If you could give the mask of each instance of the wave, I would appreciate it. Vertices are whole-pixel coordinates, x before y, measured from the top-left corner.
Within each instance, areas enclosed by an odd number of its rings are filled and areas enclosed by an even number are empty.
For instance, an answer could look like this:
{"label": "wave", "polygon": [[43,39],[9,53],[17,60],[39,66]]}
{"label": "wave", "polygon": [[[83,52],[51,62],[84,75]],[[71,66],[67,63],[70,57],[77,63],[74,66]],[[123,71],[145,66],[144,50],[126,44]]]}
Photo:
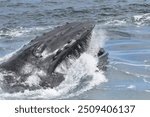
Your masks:
{"label": "wave", "polygon": [[[125,74],[139,78],[149,78],[149,73],[147,71],[147,67],[149,67],[149,65],[141,64],[137,64],[126,62],[110,62],[110,63],[109,67],[115,70]],[[134,69],[136,66],[137,69],[136,70]]]}
{"label": "wave", "polygon": [[137,26],[150,25],[150,13],[145,13],[147,14],[137,15],[133,16],[133,23],[137,25]]}
{"label": "wave", "polygon": [[105,25],[109,25],[118,26],[123,26],[127,24],[127,21],[125,19],[121,20],[116,20],[118,19],[114,20],[106,21]]}
{"label": "wave", "polygon": [[150,24],[150,13],[147,13],[143,14],[135,15],[133,16],[120,19],[112,19],[107,21],[106,20],[104,24],[107,26],[107,25],[110,26],[128,26],[126,25],[130,26],[128,25],[142,26],[149,26]]}
{"label": "wave", "polygon": [[150,84],[150,80],[148,79],[143,79],[144,82]]}
{"label": "wave", "polygon": [[6,1],[4,2],[8,1],[6,2],[17,3],[38,3],[42,1],[43,0],[1,0],[0,2]]}
{"label": "wave", "polygon": [[130,85],[126,88],[129,89],[136,89],[136,86],[134,85]]}
{"label": "wave", "polygon": [[38,32],[41,31],[47,30],[53,28],[50,26],[46,26],[44,27],[40,27],[26,28],[22,27],[12,28],[1,28],[0,31],[0,39],[3,37],[11,37],[11,38],[15,37],[19,37],[23,36],[27,37],[30,35],[28,34],[33,34],[37,32],[38,30]]}

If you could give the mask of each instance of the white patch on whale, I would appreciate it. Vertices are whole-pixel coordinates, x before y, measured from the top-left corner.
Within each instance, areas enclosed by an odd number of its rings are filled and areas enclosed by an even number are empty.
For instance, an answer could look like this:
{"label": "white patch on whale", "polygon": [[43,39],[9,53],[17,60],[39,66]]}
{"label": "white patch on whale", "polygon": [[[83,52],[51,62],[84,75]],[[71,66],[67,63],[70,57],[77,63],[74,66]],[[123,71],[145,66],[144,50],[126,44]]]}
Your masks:
{"label": "white patch on whale", "polygon": [[47,57],[52,55],[54,53],[49,52],[48,50],[44,50],[41,55],[43,59],[47,58]]}
{"label": "white patch on whale", "polygon": [[41,80],[38,75],[34,74],[30,76],[29,76],[25,82],[25,84],[29,85],[30,87],[33,86],[38,86]]}
{"label": "white patch on whale", "polygon": [[22,67],[21,72],[23,74],[29,74],[33,72],[34,66],[32,64],[28,63],[27,63]]}
{"label": "white patch on whale", "polygon": [[56,51],[50,52],[50,50],[44,50],[41,55],[42,55],[43,60],[44,59],[52,55],[56,54],[59,49],[54,50]]}
{"label": "white patch on whale", "polygon": [[37,69],[32,73],[33,74],[29,76],[25,82],[25,84],[29,85],[30,86],[39,86],[41,79],[40,77],[43,77],[47,75],[43,70],[39,70]]}

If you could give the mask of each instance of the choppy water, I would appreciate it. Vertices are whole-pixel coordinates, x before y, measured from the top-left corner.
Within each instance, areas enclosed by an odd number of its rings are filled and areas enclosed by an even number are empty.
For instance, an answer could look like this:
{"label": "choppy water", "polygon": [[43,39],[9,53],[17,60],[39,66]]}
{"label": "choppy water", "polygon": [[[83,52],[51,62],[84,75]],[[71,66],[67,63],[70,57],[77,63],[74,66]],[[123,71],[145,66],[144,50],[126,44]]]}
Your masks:
{"label": "choppy water", "polygon": [[[0,98],[3,99],[150,99],[150,26],[150,0],[81,0],[0,0],[0,56],[1,62],[8,57],[10,53],[14,52],[27,42],[44,32],[51,30],[55,26],[64,24],[65,22],[80,21],[93,20],[97,23],[93,33],[90,49],[79,58],[74,63],[69,69],[67,73],[66,80],[58,87],[54,89],[47,89],[32,91],[26,91],[23,93],[18,93],[10,94],[0,90]],[[95,72],[97,59],[92,56],[99,46],[103,47],[109,52],[109,63],[105,72],[101,71],[98,73]],[[31,82],[35,82],[34,80],[29,81]],[[2,79],[2,75],[0,79]]]}

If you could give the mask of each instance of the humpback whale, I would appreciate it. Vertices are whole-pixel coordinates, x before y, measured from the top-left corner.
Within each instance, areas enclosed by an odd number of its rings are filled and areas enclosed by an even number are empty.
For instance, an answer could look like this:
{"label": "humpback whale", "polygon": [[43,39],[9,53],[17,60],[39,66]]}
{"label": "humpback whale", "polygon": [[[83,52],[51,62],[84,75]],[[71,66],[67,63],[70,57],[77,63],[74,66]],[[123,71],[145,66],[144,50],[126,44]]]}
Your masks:
{"label": "humpback whale", "polygon": [[[41,36],[37,37],[33,40],[32,40],[27,44],[25,45],[8,59],[4,62],[0,64],[0,70],[6,73],[7,71],[7,74],[3,76],[3,90],[4,90],[11,93],[16,92],[23,91],[27,89],[32,90],[40,88],[46,88],[51,87],[49,88],[57,87],[64,79],[64,74],[55,71],[58,65],[64,61],[72,57],[76,57],[76,58],[80,57],[81,53],[85,52],[88,46],[89,42],[91,38],[91,34],[95,24],[92,22],[86,21],[88,22],[78,22],[66,23],[65,25],[56,27],[52,30],[49,32],[45,33]],[[107,53],[104,49],[100,49],[97,55],[99,58],[99,62],[98,66],[101,70],[106,63],[107,55]],[[27,78],[32,77],[32,74],[36,71],[37,71],[36,76],[37,76],[39,81],[39,85],[37,86],[30,86],[30,85],[26,83]]]}

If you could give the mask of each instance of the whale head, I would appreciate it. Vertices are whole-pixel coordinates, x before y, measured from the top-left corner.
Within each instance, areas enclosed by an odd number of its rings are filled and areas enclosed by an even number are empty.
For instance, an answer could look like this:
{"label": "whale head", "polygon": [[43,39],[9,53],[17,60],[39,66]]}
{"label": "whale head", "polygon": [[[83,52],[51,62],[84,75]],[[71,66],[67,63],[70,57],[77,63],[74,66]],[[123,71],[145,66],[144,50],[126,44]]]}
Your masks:
{"label": "whale head", "polygon": [[63,61],[70,58],[75,57],[77,58],[80,57],[81,53],[82,53],[86,50],[90,40],[92,31],[94,27],[94,23],[92,22],[74,22],[72,23],[67,23],[63,26],[56,27],[55,29],[47,33],[43,34],[43,36],[39,37],[31,42],[32,47],[31,45],[32,50],[29,56],[36,58],[35,64],[45,70],[49,73],[53,73],[59,64]]}
{"label": "whale head", "polygon": [[[32,40],[27,44],[25,45],[19,50],[11,57],[5,62],[3,62],[0,66],[0,68],[13,72],[18,78],[14,77],[15,76],[7,75],[5,78],[5,82],[9,88],[10,92],[13,92],[14,89],[18,91],[29,88],[30,87],[22,85],[31,75],[37,71],[36,76],[39,77],[40,81],[40,86],[45,87],[50,87],[52,88],[58,86],[64,79],[63,74],[55,71],[58,66],[64,61],[70,58],[76,58],[80,57],[81,53],[85,52],[88,46],[92,31],[95,25],[93,22],[74,22],[72,23],[67,23],[63,26],[59,26],[55,28],[49,32],[45,33],[41,36],[37,37],[33,40]],[[38,72],[42,70],[42,73]]]}

